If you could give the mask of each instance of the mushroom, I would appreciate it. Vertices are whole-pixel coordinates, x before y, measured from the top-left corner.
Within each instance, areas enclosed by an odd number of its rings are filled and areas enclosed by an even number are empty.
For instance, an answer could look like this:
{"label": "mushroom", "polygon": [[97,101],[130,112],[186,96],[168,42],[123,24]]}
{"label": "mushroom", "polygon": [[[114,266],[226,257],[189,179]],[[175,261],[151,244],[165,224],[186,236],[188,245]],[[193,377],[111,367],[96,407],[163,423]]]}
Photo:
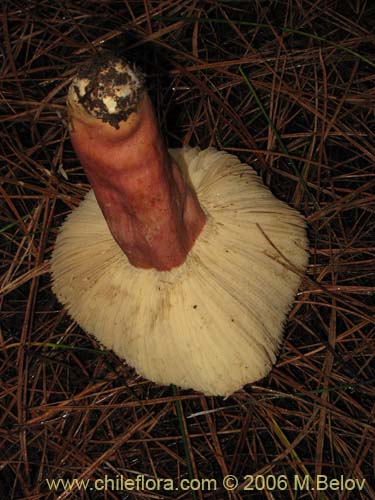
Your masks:
{"label": "mushroom", "polygon": [[264,185],[253,169],[233,155],[211,148],[203,150],[187,146],[180,149],[167,149],[161,136],[150,99],[145,89],[143,75],[132,65],[111,55],[101,55],[90,61],[80,69],[68,92],[68,108],[71,140],[92,187],[82,202],[67,218],[58,234],[51,262],[54,292],[80,326],[136,369],[139,374],[159,384],[171,384],[200,391],[207,395],[229,395],[242,387],[267,375],[275,361],[288,311],[292,304],[308,260],[305,222],[300,213],[275,197]]}

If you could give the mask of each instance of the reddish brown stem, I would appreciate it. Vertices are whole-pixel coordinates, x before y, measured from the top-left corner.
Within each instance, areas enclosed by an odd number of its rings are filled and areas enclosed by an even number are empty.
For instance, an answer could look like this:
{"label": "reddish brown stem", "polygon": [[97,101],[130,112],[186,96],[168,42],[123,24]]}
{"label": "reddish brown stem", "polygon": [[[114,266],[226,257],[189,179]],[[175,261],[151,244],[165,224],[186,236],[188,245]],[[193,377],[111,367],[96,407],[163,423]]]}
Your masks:
{"label": "reddish brown stem", "polygon": [[195,195],[185,181],[179,168],[169,155],[160,133],[149,97],[144,92],[135,111],[125,120],[120,122],[117,128],[87,113],[79,103],[70,102],[71,138],[76,152],[85,170],[113,237],[127,256],[132,265],[143,268],[154,268],[161,271],[166,271],[183,263],[205,224],[205,216]]}

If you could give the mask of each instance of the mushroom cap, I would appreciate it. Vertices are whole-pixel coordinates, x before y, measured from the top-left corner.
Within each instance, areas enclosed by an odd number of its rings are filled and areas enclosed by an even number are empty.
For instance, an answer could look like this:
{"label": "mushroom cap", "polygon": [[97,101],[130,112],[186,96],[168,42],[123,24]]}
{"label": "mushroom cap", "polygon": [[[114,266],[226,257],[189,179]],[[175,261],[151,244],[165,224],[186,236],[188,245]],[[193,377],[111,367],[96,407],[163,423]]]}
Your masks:
{"label": "mushroom cap", "polygon": [[229,395],[243,386],[267,375],[275,361],[287,314],[292,304],[308,261],[306,229],[302,215],[272,195],[252,168],[240,162],[236,156],[210,148],[202,151],[196,148],[186,147],[169,151],[182,170],[186,179],[194,189],[207,218],[205,227],[182,265],[169,271],[160,271],[133,267],[112,237],[91,189],[80,206],[69,215],[58,235],[51,263],[54,292],[80,326],[136,369],[139,374],[159,384],[173,384],[187,389],[191,388],[209,395]]}

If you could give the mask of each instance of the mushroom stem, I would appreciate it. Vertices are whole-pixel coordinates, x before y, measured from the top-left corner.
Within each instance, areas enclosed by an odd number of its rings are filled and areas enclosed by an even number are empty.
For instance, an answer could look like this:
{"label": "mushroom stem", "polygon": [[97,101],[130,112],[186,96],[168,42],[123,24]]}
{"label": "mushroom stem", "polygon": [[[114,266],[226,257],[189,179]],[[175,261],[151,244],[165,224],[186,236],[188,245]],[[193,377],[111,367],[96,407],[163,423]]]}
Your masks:
{"label": "mushroom stem", "polygon": [[160,133],[151,102],[144,88],[142,75],[121,60],[111,57],[100,57],[81,70],[71,86],[68,97],[68,104],[72,144],[83,166],[113,237],[126,255],[133,266],[167,271],[183,263],[205,224],[205,216],[195,194],[186,182],[178,165],[169,155]]}

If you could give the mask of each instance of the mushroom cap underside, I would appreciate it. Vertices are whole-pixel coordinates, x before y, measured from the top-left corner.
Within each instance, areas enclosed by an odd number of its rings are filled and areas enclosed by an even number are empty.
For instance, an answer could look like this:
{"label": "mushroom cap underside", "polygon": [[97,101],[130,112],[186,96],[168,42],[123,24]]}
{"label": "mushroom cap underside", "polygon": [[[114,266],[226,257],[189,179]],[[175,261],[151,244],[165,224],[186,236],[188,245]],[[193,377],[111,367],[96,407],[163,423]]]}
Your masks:
{"label": "mushroom cap underside", "polygon": [[139,374],[159,384],[175,384],[186,389],[191,388],[209,395],[229,395],[247,383],[253,382],[267,375],[275,361],[287,314],[292,304],[308,261],[307,242],[305,223],[301,214],[273,196],[253,170],[234,156],[211,148],[201,151],[197,148],[184,147],[170,151],[194,189],[207,218],[205,227],[182,265],[169,271],[134,268],[112,237],[92,190],[86,196],[81,205],[69,215],[59,232],[51,262],[54,292],[80,326],[136,369]]}

